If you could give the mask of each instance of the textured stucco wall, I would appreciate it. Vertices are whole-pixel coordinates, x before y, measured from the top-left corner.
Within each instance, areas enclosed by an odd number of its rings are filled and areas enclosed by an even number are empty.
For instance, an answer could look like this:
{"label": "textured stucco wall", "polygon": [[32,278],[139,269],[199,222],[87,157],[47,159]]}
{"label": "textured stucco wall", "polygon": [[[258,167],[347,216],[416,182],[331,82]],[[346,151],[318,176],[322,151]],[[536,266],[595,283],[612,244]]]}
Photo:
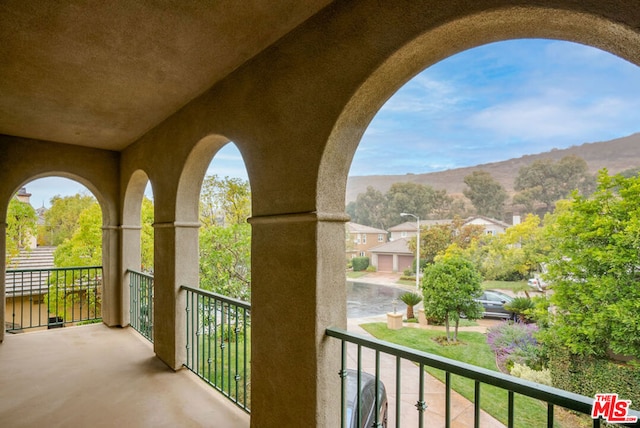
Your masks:
{"label": "textured stucco wall", "polygon": [[[494,41],[524,37],[547,37],[576,41],[603,48],[638,63],[640,48],[639,28],[640,15],[633,2],[569,1],[501,1],[383,2],[363,0],[332,5],[179,111],[123,153],[125,161],[130,157],[154,159],[148,173],[157,191],[158,216],[169,221],[179,221],[182,207],[176,194],[185,160],[206,137],[233,140],[243,154],[251,182],[253,201],[252,287],[253,319],[252,425],[256,426],[307,425],[337,426],[336,415],[325,410],[335,406],[337,348],[322,335],[326,326],[345,326],[343,262],[344,241],[343,222],[345,183],[352,156],[366,127],[377,110],[402,84],[431,64],[463,50]],[[165,313],[177,313],[175,308],[164,308]],[[169,359],[176,355],[168,346]],[[174,290],[178,283],[165,285]]]}

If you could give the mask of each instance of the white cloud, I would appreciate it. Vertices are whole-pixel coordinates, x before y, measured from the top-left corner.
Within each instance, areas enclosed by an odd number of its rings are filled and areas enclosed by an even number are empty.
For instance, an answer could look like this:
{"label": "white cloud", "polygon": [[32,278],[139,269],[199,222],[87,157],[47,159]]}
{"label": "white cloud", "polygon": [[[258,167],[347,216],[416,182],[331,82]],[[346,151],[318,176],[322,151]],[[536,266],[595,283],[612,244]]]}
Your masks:
{"label": "white cloud", "polygon": [[515,100],[511,102],[493,106],[482,110],[470,117],[467,123],[471,129],[489,131],[495,138],[516,138],[532,142],[548,139],[563,139],[572,140],[588,138],[597,135],[603,128],[614,127],[618,121],[624,122],[626,116],[637,111],[637,105],[632,105],[620,98],[611,97],[592,101],[585,104],[568,100],[552,103],[546,98]]}
{"label": "white cloud", "polygon": [[490,44],[455,55],[429,68],[409,82],[392,97],[371,122],[354,157],[351,175],[421,173],[426,169],[460,167],[501,160],[591,141],[602,141],[628,135],[640,131],[638,116],[640,109],[640,68],[601,50],[573,43],[545,40],[519,40]]}

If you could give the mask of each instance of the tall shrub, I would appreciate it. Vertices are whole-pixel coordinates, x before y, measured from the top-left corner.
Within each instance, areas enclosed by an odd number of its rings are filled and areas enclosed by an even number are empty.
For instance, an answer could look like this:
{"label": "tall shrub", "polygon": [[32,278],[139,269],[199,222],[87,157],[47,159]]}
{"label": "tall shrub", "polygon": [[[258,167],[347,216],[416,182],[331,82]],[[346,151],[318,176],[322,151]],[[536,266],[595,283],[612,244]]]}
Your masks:
{"label": "tall shrub", "polygon": [[368,268],[369,264],[369,258],[367,257],[356,257],[352,259],[352,264],[354,272],[355,271],[364,271]]}

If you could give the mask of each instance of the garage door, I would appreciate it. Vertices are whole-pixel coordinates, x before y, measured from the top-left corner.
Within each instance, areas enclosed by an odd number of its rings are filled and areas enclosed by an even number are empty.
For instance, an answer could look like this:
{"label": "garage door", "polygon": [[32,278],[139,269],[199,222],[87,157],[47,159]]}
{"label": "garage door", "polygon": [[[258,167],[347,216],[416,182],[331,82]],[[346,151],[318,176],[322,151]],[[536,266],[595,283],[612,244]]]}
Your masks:
{"label": "garage door", "polygon": [[391,255],[378,255],[378,265],[377,270],[383,272],[392,272],[393,270],[393,256]]}
{"label": "garage door", "polygon": [[411,269],[413,264],[414,256],[402,255],[404,256],[398,256],[398,272],[402,272],[406,269]]}

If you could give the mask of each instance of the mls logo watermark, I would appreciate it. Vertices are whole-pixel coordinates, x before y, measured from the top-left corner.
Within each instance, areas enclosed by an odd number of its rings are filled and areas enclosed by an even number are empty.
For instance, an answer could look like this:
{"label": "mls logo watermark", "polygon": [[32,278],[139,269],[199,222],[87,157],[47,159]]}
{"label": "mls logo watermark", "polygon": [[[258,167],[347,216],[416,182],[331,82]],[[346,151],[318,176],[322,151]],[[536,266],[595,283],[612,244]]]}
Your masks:
{"label": "mls logo watermark", "polygon": [[607,394],[596,394],[592,409],[591,416],[593,419],[597,419],[601,417],[607,422],[612,423],[630,423],[637,422],[638,418],[637,416],[628,416],[628,412],[631,404],[631,400],[623,400],[618,398],[618,394],[614,393],[609,393]]}

